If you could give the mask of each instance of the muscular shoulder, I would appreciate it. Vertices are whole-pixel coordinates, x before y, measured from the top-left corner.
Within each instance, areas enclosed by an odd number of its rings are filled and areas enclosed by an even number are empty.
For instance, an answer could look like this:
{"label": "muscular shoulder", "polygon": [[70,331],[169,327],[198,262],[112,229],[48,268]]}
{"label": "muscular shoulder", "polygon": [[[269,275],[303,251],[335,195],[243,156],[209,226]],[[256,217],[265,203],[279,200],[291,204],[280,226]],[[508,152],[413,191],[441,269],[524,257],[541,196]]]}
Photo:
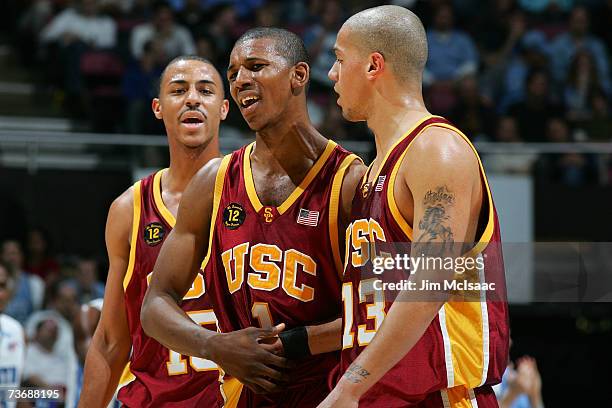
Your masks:
{"label": "muscular shoulder", "polygon": [[120,242],[129,241],[130,233],[132,227],[133,219],[134,193],[134,186],[131,186],[116,198],[110,206],[107,221],[107,239],[119,240]]}
{"label": "muscular shoulder", "polygon": [[354,194],[361,179],[365,173],[367,168],[360,159],[355,159],[349,166],[346,171],[342,185],[341,196],[341,201],[343,213],[346,219],[350,215],[350,211]]}
{"label": "muscular shoulder", "polygon": [[211,191],[215,189],[214,188],[216,177],[221,165],[223,158],[216,158],[211,160],[199,169],[192,179],[189,184],[189,189],[202,189]]}
{"label": "muscular shoulder", "polygon": [[459,177],[466,180],[479,179],[479,164],[475,153],[466,140],[459,134],[449,129],[438,127],[430,127],[413,141],[402,164],[401,171],[407,181],[423,180],[432,177]]}

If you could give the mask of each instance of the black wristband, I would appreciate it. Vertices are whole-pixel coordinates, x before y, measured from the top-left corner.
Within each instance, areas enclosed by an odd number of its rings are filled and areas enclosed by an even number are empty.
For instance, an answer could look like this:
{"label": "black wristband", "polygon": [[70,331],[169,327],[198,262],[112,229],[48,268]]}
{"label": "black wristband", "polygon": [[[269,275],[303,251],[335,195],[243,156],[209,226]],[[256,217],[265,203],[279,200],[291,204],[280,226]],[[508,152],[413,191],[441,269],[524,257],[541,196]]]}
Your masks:
{"label": "black wristband", "polygon": [[285,356],[290,359],[297,359],[312,355],[311,354],[308,342],[308,334],[305,326],[300,326],[280,333],[279,337],[283,345]]}

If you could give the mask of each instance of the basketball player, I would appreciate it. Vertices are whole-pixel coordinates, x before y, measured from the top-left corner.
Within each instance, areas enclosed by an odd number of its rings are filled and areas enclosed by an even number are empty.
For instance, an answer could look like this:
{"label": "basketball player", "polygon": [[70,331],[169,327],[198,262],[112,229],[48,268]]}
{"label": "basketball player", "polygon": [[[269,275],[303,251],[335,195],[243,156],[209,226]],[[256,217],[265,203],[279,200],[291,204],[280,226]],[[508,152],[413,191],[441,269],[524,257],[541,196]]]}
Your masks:
{"label": "basketball player", "polygon": [[[328,394],[327,375],[338,364],[338,353],[308,354],[340,349],[339,338],[330,337],[328,328],[340,323],[340,280],[342,269],[337,229],[348,215],[353,192],[364,168],[356,157],[318,133],[310,121],[306,105],[306,90],[309,80],[308,58],[302,41],[294,33],[274,28],[258,28],[246,32],[234,45],[227,74],[233,98],[250,128],[255,131],[257,141],[220,160],[211,161],[194,178],[185,192],[175,228],[161,251],[142,311],[142,327],[163,344],[214,361],[234,379],[224,379],[225,406],[314,407]],[[284,357],[271,358],[267,365],[239,367],[220,360],[217,355],[238,330],[253,327],[272,327],[276,324],[276,333],[286,326],[288,332],[280,333],[285,357],[297,358],[290,384],[279,393],[278,381],[283,379]],[[189,321],[178,306],[178,300],[187,289],[204,256],[206,280],[222,334],[207,331]],[[252,342],[234,350],[239,355],[259,346],[254,335]],[[319,335],[309,344],[308,335],[320,330]],[[268,395],[256,395],[241,384],[257,392],[268,392]]]}
{"label": "basketball player", "polygon": [[[172,60],[160,77],[159,97],[152,101],[153,112],[157,119],[163,120],[167,133],[170,152],[170,166],[137,182],[114,201],[109,211],[106,234],[110,265],[102,313],[86,357],[83,389],[79,407],[106,407],[116,390],[121,377],[121,388],[117,397],[125,407],[190,406],[216,406],[219,400],[218,369],[214,363],[201,359],[185,357],[175,351],[168,350],[145,334],[140,325],[140,308],[156,258],[164,240],[173,228],[180,199],[186,186],[192,177],[204,164],[219,156],[218,137],[219,124],[227,115],[229,103],[224,94],[222,79],[211,63],[199,57],[183,56]],[[185,294],[182,306],[191,319],[214,330],[217,322],[206,297],[202,274],[192,275],[192,286]],[[129,358],[129,369],[122,375]]]}
{"label": "basketball player", "polygon": [[21,377],[24,369],[25,349],[25,339],[23,327],[17,320],[5,314],[4,311],[13,293],[15,282],[13,276],[9,273],[8,266],[0,261],[0,406],[10,408],[16,408],[16,401],[9,401],[9,389],[19,389],[21,382]]}
{"label": "basketball player", "polygon": [[347,260],[343,290],[344,311],[343,346],[340,369],[344,373],[334,390],[319,407],[496,407],[497,403],[491,385],[500,381],[507,361],[508,345],[507,305],[499,292],[495,301],[481,291],[475,301],[458,301],[439,291],[432,299],[413,298],[409,291],[400,292],[394,302],[370,280],[362,280],[362,273],[379,253],[366,251],[359,244],[363,240],[374,244],[412,242],[412,256],[432,256],[442,248],[451,248],[463,243],[476,243],[467,255],[484,261],[484,267],[475,273],[483,281],[499,278],[502,286],[498,291],[503,292],[503,268],[498,221],[487,181],[479,158],[468,138],[446,120],[429,114],[422,99],[422,74],[427,58],[427,46],[424,28],[416,15],[399,6],[382,6],[363,11],[349,18],[338,33],[335,49],[337,59],[329,73],[345,118],[351,121],[365,121],[376,137],[377,156],[365,176],[353,202],[347,237]]}

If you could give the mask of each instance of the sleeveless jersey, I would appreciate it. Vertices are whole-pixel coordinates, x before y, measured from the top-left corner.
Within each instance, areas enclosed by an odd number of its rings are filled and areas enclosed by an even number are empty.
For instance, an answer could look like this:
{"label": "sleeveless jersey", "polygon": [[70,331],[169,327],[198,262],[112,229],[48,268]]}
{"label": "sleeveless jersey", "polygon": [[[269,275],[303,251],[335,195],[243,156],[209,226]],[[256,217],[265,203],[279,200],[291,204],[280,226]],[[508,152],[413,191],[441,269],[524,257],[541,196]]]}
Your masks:
{"label": "sleeveless jersey", "polygon": [[[221,399],[219,390],[218,369],[215,363],[207,360],[181,355],[164,347],[158,342],[145,334],[140,324],[140,313],[143,300],[157,258],[163,242],[175,224],[175,218],[162,201],[161,188],[161,170],[134,184],[134,210],[129,263],[124,282],[125,301],[132,348],[128,372],[124,372],[118,398],[127,407],[173,407],[196,406],[217,407]],[[185,296],[181,306],[193,320],[209,329],[216,331],[216,319],[205,290],[203,275],[199,272],[189,292]]]}
{"label": "sleeveless jersey", "polygon": [[[375,407],[403,407],[423,400],[427,394],[461,386],[471,389],[500,381],[507,364],[509,334],[503,262],[498,220],[482,164],[479,165],[484,194],[475,245],[469,254],[475,258],[482,256],[483,266],[476,273],[481,282],[496,282],[496,299],[489,299],[483,290],[474,301],[449,301],[445,303],[422,337],[405,357],[382,377],[361,399],[360,406]],[[376,251],[373,243],[378,242],[379,249],[390,243],[407,243],[412,241],[412,229],[399,211],[393,190],[400,165],[412,141],[427,128],[433,126],[448,128],[460,134],[472,148],[477,156],[476,150],[465,136],[443,118],[429,116],[421,121],[394,145],[383,161],[378,173],[371,183],[374,187],[363,185],[358,188],[353,201],[349,227],[346,232],[346,259],[342,293],[344,306],[343,345],[341,355],[340,374],[344,372],[371,341],[393,303],[363,271],[372,265],[369,252],[360,245],[366,241]]]}
{"label": "sleeveless jersey", "polygon": [[[253,143],[225,157],[217,174],[208,259],[204,268],[207,288],[219,320],[219,327],[222,332],[229,332],[249,327],[267,327],[284,322],[287,330],[297,326],[314,325],[331,321],[341,316],[340,294],[342,266],[338,243],[338,210],[340,193],[344,172],[357,157],[330,140],[326,148],[300,184],[279,207],[262,206],[255,189],[250,161]],[[339,353],[335,352],[304,358],[298,362],[294,386],[299,386],[324,379],[339,362]]]}

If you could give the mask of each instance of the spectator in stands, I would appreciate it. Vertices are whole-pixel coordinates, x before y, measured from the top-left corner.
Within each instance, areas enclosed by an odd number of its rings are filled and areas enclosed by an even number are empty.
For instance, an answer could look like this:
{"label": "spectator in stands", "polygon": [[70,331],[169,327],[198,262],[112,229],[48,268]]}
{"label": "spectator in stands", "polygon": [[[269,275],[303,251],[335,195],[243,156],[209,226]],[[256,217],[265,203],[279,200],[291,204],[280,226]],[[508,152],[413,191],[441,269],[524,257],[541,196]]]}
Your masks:
{"label": "spectator in stands", "polygon": [[175,23],[172,8],[164,1],[159,1],[155,3],[153,21],[138,25],[133,29],[130,40],[130,47],[133,58],[139,60],[142,56],[144,52],[145,44],[153,39],[161,41],[167,58],[171,59],[177,56],[186,54],[190,55],[195,53],[195,45],[191,33],[184,27]]}
{"label": "spectator in stands", "polygon": [[159,40],[151,39],[144,45],[142,54],[139,60],[131,63],[124,74],[122,85],[123,94],[126,101],[127,112],[126,119],[126,126],[129,133],[143,134],[158,133],[162,130],[152,113],[150,104],[152,99],[157,95],[157,82],[162,72],[167,59],[163,45]]}
{"label": "spectator in stands", "polygon": [[199,0],[185,0],[185,4],[181,10],[178,14],[178,22],[188,29],[192,35],[196,35],[199,27],[203,24],[205,19],[204,12]]}
{"label": "spectator in stands", "polygon": [[26,269],[31,273],[38,276],[48,282],[54,280],[60,272],[60,266],[56,259],[51,254],[50,242],[48,233],[42,228],[37,227],[32,229],[28,233],[28,240],[27,244],[28,253]]}
{"label": "spectator in stands", "polygon": [[511,362],[504,374],[501,385],[494,387],[499,401],[500,408],[544,408],[541,391],[542,387],[542,382],[540,374],[537,367],[536,361],[533,357],[523,356],[517,362],[516,369]]}
{"label": "spectator in stands", "polygon": [[562,110],[559,105],[551,101],[548,75],[545,71],[539,70],[534,70],[529,73],[526,80],[526,93],[524,100],[513,105],[508,110],[508,114],[516,119],[518,123],[521,137],[527,142],[533,142],[544,141],[546,138],[546,123],[550,118],[562,115]]}
{"label": "spectator in stands", "polygon": [[474,43],[468,34],[461,30],[454,28],[453,8],[448,4],[442,4],[434,13],[433,27],[427,30],[427,38],[429,49],[429,54],[424,75],[424,80],[427,85],[435,81],[456,81],[465,76],[475,74],[477,70],[479,61],[478,53]]}
{"label": "spectator in stands", "polygon": [[589,104],[592,110],[592,114],[589,120],[583,124],[584,128],[587,133],[589,140],[603,142],[608,142],[612,140],[612,119],[608,101],[605,95],[600,91],[596,91],[591,95]]}
{"label": "spectator in stands", "polygon": [[85,104],[82,95],[83,86],[80,70],[80,63],[81,57],[86,51],[96,49],[112,49],[116,44],[117,28],[112,18],[98,14],[97,0],[78,0],[75,7],[68,8],[54,17],[41,33],[40,40],[48,53],[46,58],[51,69],[49,75],[54,77],[55,84],[60,86],[65,93],[64,107],[71,116],[81,117],[85,114],[84,108]]}
{"label": "spectator in stands", "polygon": [[104,16],[98,14],[98,7],[97,0],[79,0],[76,7],[72,8],[68,8],[54,17],[41,33],[41,40],[46,43],[55,42],[60,44],[65,47],[78,42],[82,43],[94,48],[111,48],[115,46],[116,42],[116,27],[115,23],[111,18]]}
{"label": "spectator in stands", "polygon": [[565,106],[567,113],[568,119],[572,121],[582,121],[588,119],[591,114],[591,96],[596,92],[603,88],[602,84],[598,76],[598,72],[591,54],[586,50],[579,50],[574,56],[569,69],[568,76],[563,93]]}
{"label": "spectator in stands", "polygon": [[495,124],[495,113],[491,106],[491,102],[482,96],[479,90],[478,83],[474,76],[469,76],[462,79],[459,84],[458,101],[456,106],[450,116],[451,121],[461,129],[467,136],[473,140],[484,140],[492,138]]}
{"label": "spectator in stands", "polygon": [[[78,361],[74,346],[73,323],[77,317],[80,307],[78,300],[78,291],[75,283],[69,280],[62,280],[52,284],[50,288],[47,309],[36,312],[30,316],[25,325],[26,337],[32,341],[40,342],[42,334],[45,343],[36,348],[34,352],[39,354],[46,353],[46,362],[62,362],[61,370],[66,388],[66,406],[74,406],[76,395],[76,385],[78,370]],[[26,372],[26,377],[34,375],[43,375],[46,370],[46,366],[36,364],[28,366],[30,370]],[[46,321],[53,321],[53,325],[46,325],[40,334],[42,323]],[[54,331],[57,331],[56,338],[53,342],[50,356],[49,351]]]}
{"label": "spectator in stands", "polygon": [[79,302],[83,304],[95,299],[104,297],[104,284],[98,280],[98,265],[96,260],[92,258],[83,258],[78,261],[78,269],[76,279],[78,284],[79,298]]}
{"label": "spectator in stands", "polygon": [[[537,155],[533,153],[513,153],[511,154],[494,154],[486,155],[483,159],[485,168],[492,173],[511,173],[526,174],[530,172],[533,165],[537,159]],[[512,117],[508,116],[503,116],[498,119],[496,129],[495,140],[502,143],[522,143],[523,141],[519,134],[517,121]]]}
{"label": "spectator in stands", "polygon": [[[562,153],[560,154],[550,154],[541,156],[538,162],[538,166],[539,176],[548,181],[555,183],[560,183],[575,187],[584,185],[596,181],[598,177],[598,172],[595,160],[592,155],[577,153]],[[551,117],[546,124],[546,141],[554,143],[571,143],[573,140],[570,128],[567,122],[561,117]]]}
{"label": "spectator in stands", "polygon": [[[5,309],[13,293],[15,282],[8,270],[7,266],[0,262],[0,357],[0,400],[3,407],[7,407],[4,402],[8,399],[6,393],[8,388],[16,388],[20,386],[24,365],[25,339],[23,329],[20,323],[13,318],[5,314]],[[9,403],[8,407],[14,406]]]}
{"label": "spectator in stands", "polygon": [[64,397],[69,386],[66,380],[70,377],[70,365],[57,350],[56,346],[58,339],[58,324],[52,317],[41,321],[36,324],[34,337],[30,339],[26,351],[24,375],[24,380],[29,386],[39,388],[45,388],[56,387],[62,390],[62,397]]}
{"label": "spectator in stands", "polygon": [[589,14],[586,8],[579,6],[573,9],[570,16],[568,32],[559,35],[554,41],[551,46],[551,53],[552,73],[555,81],[560,84],[567,79],[571,62],[577,52],[582,49],[588,51],[593,57],[602,86],[606,94],[610,95],[609,62],[605,47],[602,41],[589,33]]}
{"label": "spectator in stands", "polygon": [[523,34],[515,49],[515,51],[504,67],[500,101],[498,105],[498,111],[502,112],[506,112],[508,107],[523,100],[525,96],[527,77],[529,72],[539,70],[548,70],[549,64],[549,44],[544,34],[537,30],[529,30]]}
{"label": "spectator in stands", "polygon": [[533,13],[540,13],[551,7],[557,7],[566,12],[570,10],[573,5],[574,0],[518,0],[519,5],[528,12]]}
{"label": "spectator in stands", "polygon": [[230,51],[235,39],[235,34],[233,31],[237,25],[237,14],[234,7],[230,4],[220,4],[206,11],[210,17],[210,21],[203,27],[199,31],[196,36],[205,35],[211,39],[217,49],[219,58],[222,59],[218,61],[226,70]]}
{"label": "spectator in stands", "polygon": [[2,243],[1,260],[7,265],[15,283],[15,288],[14,295],[5,312],[10,315],[23,324],[27,319],[30,314],[36,310],[40,309],[44,295],[44,282],[37,276],[29,274],[23,270],[24,260],[24,256],[21,246],[17,240],[7,240]]}
{"label": "spectator in stands", "polygon": [[[314,88],[322,89],[330,89],[334,84],[328,80],[327,74],[336,59],[333,48],[338,30],[342,22],[342,10],[338,0],[332,0],[327,2],[323,5],[322,14],[319,22],[306,29],[304,36],[304,43],[311,59],[311,78],[314,82]],[[312,90],[316,92],[317,89]]]}

